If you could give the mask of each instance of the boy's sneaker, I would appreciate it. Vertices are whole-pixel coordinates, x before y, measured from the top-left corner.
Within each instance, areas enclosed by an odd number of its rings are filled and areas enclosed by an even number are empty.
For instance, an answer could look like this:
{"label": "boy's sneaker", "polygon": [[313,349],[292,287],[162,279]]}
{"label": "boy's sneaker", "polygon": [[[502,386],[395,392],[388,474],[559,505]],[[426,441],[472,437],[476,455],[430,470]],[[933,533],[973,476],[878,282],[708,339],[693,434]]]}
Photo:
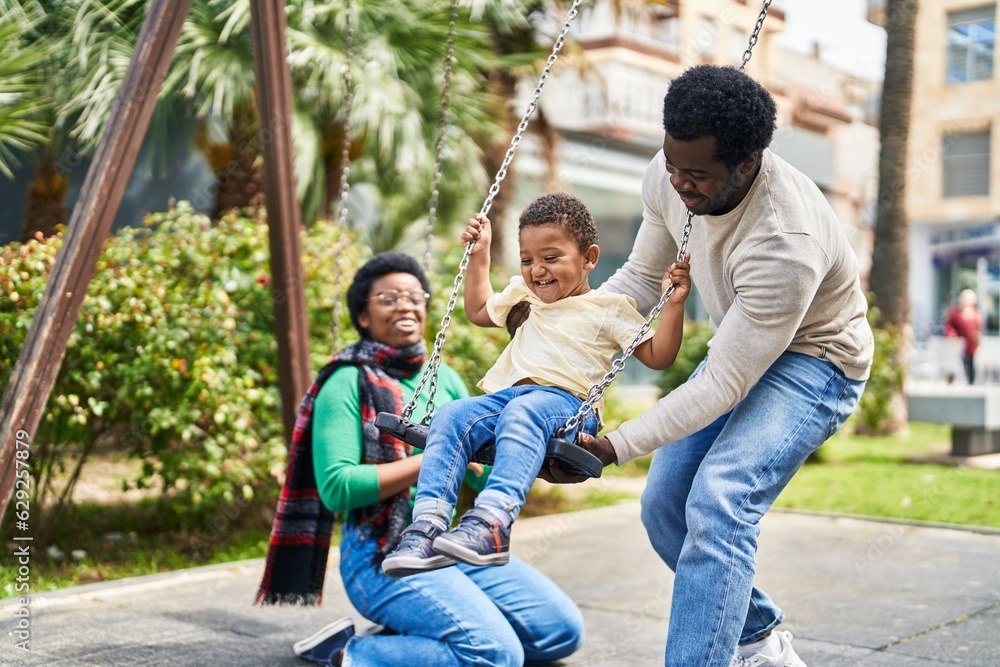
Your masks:
{"label": "boy's sneaker", "polygon": [[432,546],[433,540],[444,532],[445,528],[430,520],[418,520],[402,531],[402,540],[395,550],[382,560],[382,570],[388,576],[398,578],[454,565],[457,561],[447,556],[436,553]]}
{"label": "boy's sneaker", "polygon": [[791,645],[792,637],[791,633],[787,631],[774,631],[770,637],[771,641],[759,652],[746,657],[741,655],[738,649],[729,667],[806,667],[805,663],[799,657]]}
{"label": "boy's sneaker", "polygon": [[480,566],[497,566],[506,564],[509,560],[509,545],[510,523],[505,524],[492,512],[482,507],[475,507],[464,514],[459,525],[436,538],[432,544],[435,551],[465,563]]}
{"label": "boy's sneaker", "polygon": [[321,629],[311,637],[301,640],[293,645],[293,650],[298,657],[324,665],[335,665],[334,660],[345,647],[348,641],[355,633],[353,621],[349,618],[342,618]]}

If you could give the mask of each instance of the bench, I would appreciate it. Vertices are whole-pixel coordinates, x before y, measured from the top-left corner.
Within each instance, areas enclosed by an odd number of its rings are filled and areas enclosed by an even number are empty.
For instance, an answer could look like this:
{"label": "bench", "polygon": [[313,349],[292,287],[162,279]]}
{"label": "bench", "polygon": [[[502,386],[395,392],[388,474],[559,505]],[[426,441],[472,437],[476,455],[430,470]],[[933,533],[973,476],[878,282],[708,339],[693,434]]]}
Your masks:
{"label": "bench", "polygon": [[910,420],[952,424],[952,456],[971,456],[994,453],[1000,453],[1000,385],[978,385],[927,383],[914,383],[906,387],[907,404]]}

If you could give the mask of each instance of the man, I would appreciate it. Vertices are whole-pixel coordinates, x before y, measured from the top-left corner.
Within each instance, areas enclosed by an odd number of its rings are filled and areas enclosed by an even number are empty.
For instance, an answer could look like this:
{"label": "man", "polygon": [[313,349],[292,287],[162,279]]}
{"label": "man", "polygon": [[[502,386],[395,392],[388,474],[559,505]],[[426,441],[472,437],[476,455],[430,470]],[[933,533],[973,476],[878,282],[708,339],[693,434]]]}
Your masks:
{"label": "man", "polygon": [[676,574],[665,661],[667,667],[805,666],[792,647],[790,633],[774,631],[784,617],[774,602],[753,584],[759,521],[806,458],[840,427],[857,405],[869,372],[874,347],[855,257],[839,222],[820,191],[808,178],[768,150],[775,124],[775,103],[761,86],[736,69],[698,65],[674,81],[664,99],[664,148],[651,162],[643,182],[644,218],[628,261],[606,284],[606,288],[633,296],[645,312],[659,299],[660,277],[676,255],[688,209],[694,214],[689,246],[692,279],[708,311],[714,333],[710,354],[687,382],[642,415],[600,438],[585,437],[583,444],[607,464],[622,464],[655,450],[642,503],[642,519],[653,547]]}

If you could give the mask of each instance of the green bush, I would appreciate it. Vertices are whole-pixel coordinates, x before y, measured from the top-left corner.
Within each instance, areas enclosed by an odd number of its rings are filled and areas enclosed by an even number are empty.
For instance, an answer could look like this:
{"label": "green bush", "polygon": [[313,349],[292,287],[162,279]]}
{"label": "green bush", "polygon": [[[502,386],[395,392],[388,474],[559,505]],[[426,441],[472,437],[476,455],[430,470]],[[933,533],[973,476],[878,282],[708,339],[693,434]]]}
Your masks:
{"label": "green bush", "polygon": [[868,319],[874,335],[875,345],[873,361],[869,379],[860,400],[856,424],[859,432],[869,434],[885,434],[895,431],[897,422],[896,406],[901,399],[905,377],[905,365],[902,360],[906,341],[904,332],[897,327],[886,324],[877,325],[879,314],[876,308],[870,307],[868,311]]}
{"label": "green bush", "polygon": [[657,378],[656,385],[660,391],[660,396],[665,396],[685,382],[708,354],[708,343],[712,336],[711,330],[707,323],[687,320],[684,325],[684,336],[676,360],[671,366],[660,373]]}
{"label": "green bush", "polygon": [[[280,415],[273,300],[283,298],[279,280],[270,276],[267,226],[260,220],[230,214],[214,223],[182,202],[173,210],[148,216],[142,228],[126,229],[107,240],[67,349],[66,356],[33,442],[31,463],[38,506],[68,501],[79,468],[96,444],[106,444],[143,461],[143,469],[133,486],[158,485],[164,492],[181,493],[190,502],[210,507],[275,492],[286,452]],[[357,338],[344,306],[332,331],[334,301],[342,299],[352,275],[372,253],[333,223],[318,222],[302,232],[302,265],[310,327],[312,365],[315,371],[339,348]],[[0,247],[0,383],[9,378],[62,241],[62,233],[43,241]],[[486,330],[467,324],[459,301],[443,357],[473,387],[493,361],[507,334],[501,329]],[[433,341],[454,277],[443,271],[428,322],[428,338]],[[444,261],[457,267],[459,248]]]}

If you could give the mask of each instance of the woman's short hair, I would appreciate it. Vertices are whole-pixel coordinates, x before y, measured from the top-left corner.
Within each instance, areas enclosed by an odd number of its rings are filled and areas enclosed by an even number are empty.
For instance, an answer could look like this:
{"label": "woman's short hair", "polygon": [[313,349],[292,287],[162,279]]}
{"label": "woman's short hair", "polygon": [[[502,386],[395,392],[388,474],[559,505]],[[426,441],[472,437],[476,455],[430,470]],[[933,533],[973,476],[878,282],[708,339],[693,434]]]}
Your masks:
{"label": "woman's short hair", "polygon": [[359,324],[359,317],[365,310],[367,300],[372,284],[383,276],[394,273],[408,273],[417,278],[425,292],[431,292],[425,273],[416,259],[404,253],[398,252],[385,252],[376,255],[369,260],[357,271],[351,284],[347,291],[347,301],[349,313],[353,326],[364,338],[368,338],[368,331]]}

